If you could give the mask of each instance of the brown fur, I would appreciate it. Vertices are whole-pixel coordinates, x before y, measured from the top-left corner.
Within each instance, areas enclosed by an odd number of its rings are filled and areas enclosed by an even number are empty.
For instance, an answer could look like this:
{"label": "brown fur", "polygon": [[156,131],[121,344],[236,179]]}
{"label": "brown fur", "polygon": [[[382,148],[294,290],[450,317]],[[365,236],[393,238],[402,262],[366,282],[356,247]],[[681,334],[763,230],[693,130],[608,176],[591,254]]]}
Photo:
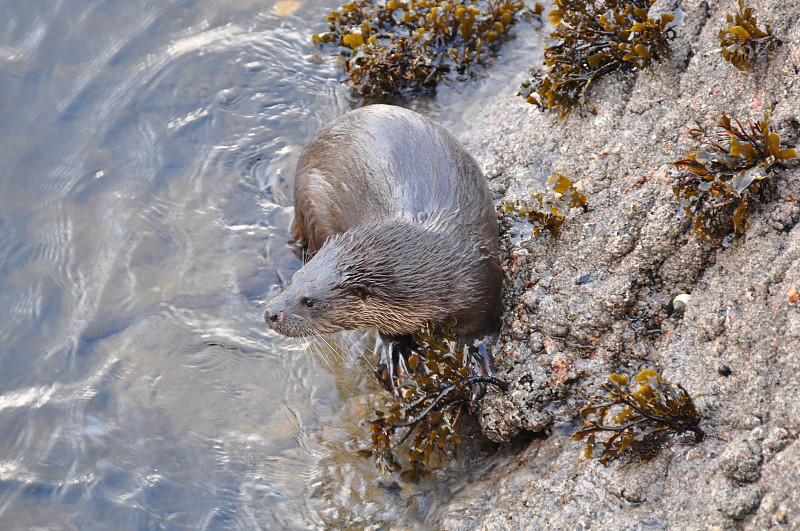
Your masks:
{"label": "brown fur", "polygon": [[289,337],[373,327],[386,335],[410,334],[428,320],[443,325],[456,315],[461,336],[467,339],[494,332],[499,328],[501,270],[499,264],[496,216],[487,185],[476,163],[446,130],[412,111],[384,105],[375,105],[351,112],[330,124],[311,139],[298,162],[295,185],[295,216],[291,235],[314,255],[294,276],[289,287],[269,304],[264,318],[273,329]]}

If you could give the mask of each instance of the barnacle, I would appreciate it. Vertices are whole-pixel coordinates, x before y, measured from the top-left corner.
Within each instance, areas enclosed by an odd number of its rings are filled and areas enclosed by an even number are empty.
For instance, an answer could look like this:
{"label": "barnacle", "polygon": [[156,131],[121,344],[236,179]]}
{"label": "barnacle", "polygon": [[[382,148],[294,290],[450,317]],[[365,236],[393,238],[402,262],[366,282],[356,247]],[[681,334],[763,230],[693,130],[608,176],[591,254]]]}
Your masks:
{"label": "barnacle", "polygon": [[661,449],[675,441],[675,437],[688,432],[692,433],[691,442],[701,442],[705,434],[699,427],[699,418],[692,399],[680,384],[673,387],[652,369],[644,369],[635,377],[640,387],[633,393],[628,386],[628,376],[613,373],[603,385],[601,394],[590,397],[589,404],[579,412],[584,419],[583,428],[572,436],[574,440],[586,439],[585,455],[587,459],[597,459],[606,467],[610,461],[625,459],[627,464],[634,460],[643,460],[655,456]]}
{"label": "barnacle", "polygon": [[759,59],[776,50],[783,42],[773,35],[768,23],[763,31],[757,25],[757,19],[753,14],[754,9],[745,7],[744,0],[739,0],[739,12],[734,15],[728,13],[726,27],[719,32],[719,39],[722,47],[721,52],[724,58],[739,70],[745,71],[753,67]]}
{"label": "barnacle", "polygon": [[504,212],[513,212],[528,219],[533,225],[534,237],[538,237],[541,232],[546,229],[552,232],[557,231],[564,222],[567,214],[572,208],[581,207],[585,212],[588,208],[586,196],[578,191],[568,178],[559,172],[548,179],[548,187],[554,192],[548,197],[538,193],[533,194],[532,201],[528,203],[517,200],[512,202],[507,200],[503,202]]}
{"label": "barnacle", "polygon": [[712,126],[697,122],[697,127],[688,131],[697,144],[686,157],[673,163],[679,172],[673,191],[687,215],[693,219],[693,231],[702,239],[724,238],[723,244],[727,245],[744,233],[752,203],[765,200],[769,178],[774,167],[797,157],[795,149],[782,149],[779,135],[771,129],[772,115],[768,108],[762,120],[757,122],[748,121],[745,125],[723,113]]}
{"label": "barnacle", "polygon": [[485,61],[488,52],[495,50],[502,43],[511,26],[517,22],[516,14],[524,5],[522,0],[355,0],[326,15],[330,31],[313,37],[318,43],[331,43],[341,46],[346,59],[345,65],[352,88],[363,96],[387,96],[396,95],[409,88],[435,86],[440,80],[454,71],[459,76],[468,75],[473,64]]}
{"label": "barnacle", "polygon": [[[456,445],[461,441],[456,427],[463,413],[474,407],[474,386],[492,384],[506,391],[508,387],[506,383],[491,376],[472,374],[471,365],[466,362],[463,352],[459,349],[454,318],[446,327],[435,327],[429,322],[412,336],[419,350],[408,358],[408,363],[415,377],[400,381],[400,397],[390,402],[381,410],[376,410],[377,419],[371,422],[372,454],[382,472],[399,471],[401,467],[392,449],[413,435],[409,448],[409,460],[418,470],[429,462],[429,457],[436,448],[442,449]],[[399,432],[404,435],[398,440],[395,436]]]}
{"label": "barnacle", "polygon": [[676,34],[671,24],[675,15],[665,13],[656,18],[648,18],[648,9],[656,0],[553,0],[555,9],[547,15],[555,26],[545,49],[545,66],[531,72],[533,78],[523,83],[519,94],[543,110],[558,111],[562,120],[576,107],[583,113],[588,89],[593,81],[603,75],[621,69],[636,70],[650,67],[655,59],[670,58],[672,54],[669,42]]}

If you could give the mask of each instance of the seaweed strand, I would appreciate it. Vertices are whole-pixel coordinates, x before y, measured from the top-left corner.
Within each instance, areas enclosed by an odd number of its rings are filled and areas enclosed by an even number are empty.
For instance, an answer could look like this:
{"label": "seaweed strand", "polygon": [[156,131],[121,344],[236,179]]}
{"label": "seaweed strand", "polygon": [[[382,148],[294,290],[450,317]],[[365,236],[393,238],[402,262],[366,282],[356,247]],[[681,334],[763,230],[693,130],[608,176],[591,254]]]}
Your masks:
{"label": "seaweed strand", "polygon": [[782,148],[780,137],[772,128],[772,114],[768,108],[760,121],[743,124],[736,118],[732,118],[725,114],[715,118],[710,126],[697,121],[697,127],[688,131],[696,144],[685,158],[673,163],[678,171],[677,178],[673,191],[687,215],[693,220],[692,232],[705,240],[721,238],[726,247],[745,232],[751,205],[766,199],[768,185],[774,169],[797,157],[796,149]]}
{"label": "seaweed strand", "polygon": [[[555,28],[545,49],[545,67],[531,71],[532,78],[522,84],[519,94],[544,111],[557,111],[561,120],[577,108],[582,116],[587,105],[587,91],[596,78],[618,70],[638,70],[650,68],[656,60],[672,58],[670,42],[677,35],[672,25],[675,18],[673,14],[664,13],[655,18],[648,18],[648,9],[656,0],[554,0],[554,10],[547,14]],[[587,111],[594,114],[596,109],[592,108]]]}
{"label": "seaweed strand", "polygon": [[[589,404],[579,412],[584,419],[584,427],[573,435],[574,440],[586,439],[585,456],[591,459],[597,459],[604,465],[608,465],[610,461],[626,459],[625,465],[636,459],[640,461],[654,456],[664,447],[674,442],[674,436],[692,432],[691,442],[700,442],[704,436],[692,399],[680,385],[672,386],[652,369],[644,369],[635,377],[640,387],[635,393],[628,388],[628,376],[613,373],[602,387],[601,393],[590,397]],[[603,440],[598,440],[597,435],[611,434]]]}

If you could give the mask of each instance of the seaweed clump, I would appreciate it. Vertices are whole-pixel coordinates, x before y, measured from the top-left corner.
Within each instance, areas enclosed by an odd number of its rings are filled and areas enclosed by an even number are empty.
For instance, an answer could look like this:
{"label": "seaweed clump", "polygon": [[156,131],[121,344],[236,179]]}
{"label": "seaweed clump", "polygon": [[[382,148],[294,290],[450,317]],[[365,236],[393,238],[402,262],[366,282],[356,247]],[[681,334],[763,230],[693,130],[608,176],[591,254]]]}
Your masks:
{"label": "seaweed clump", "polygon": [[461,77],[467,77],[473,64],[484,62],[488,52],[496,49],[503,41],[511,26],[517,22],[517,12],[524,7],[523,0],[355,0],[326,15],[330,31],[313,37],[316,42],[340,45],[346,58],[345,65],[351,88],[364,97],[394,96],[407,89],[434,86],[453,70]]}
{"label": "seaweed clump", "polygon": [[[593,81],[603,75],[619,70],[637,70],[649,68],[656,59],[671,58],[672,53],[669,41],[677,35],[671,25],[675,15],[665,13],[656,18],[648,18],[648,9],[656,0],[554,0],[555,9],[547,15],[556,27],[550,35],[550,45],[545,48],[545,67],[532,71],[532,79],[523,83],[519,94],[543,110],[558,110],[562,120],[577,106],[583,117],[587,91]],[[597,109],[593,108],[588,111],[594,115]]]}
{"label": "seaweed clump", "polygon": [[673,190],[687,215],[693,219],[693,232],[705,240],[724,237],[723,244],[727,245],[744,233],[752,203],[766,199],[768,179],[773,168],[797,157],[795,149],[782,149],[779,135],[771,129],[772,117],[771,111],[767,109],[762,119],[756,122],[750,121],[745,125],[723,113],[712,125],[705,125],[698,121],[697,127],[688,131],[697,144],[686,157],[673,163],[680,172]]}
{"label": "seaweed clump", "polygon": [[721,52],[724,58],[739,70],[745,71],[754,67],[758,60],[775,51],[783,42],[773,34],[768,23],[763,31],[757,25],[757,19],[753,14],[754,9],[745,7],[744,0],[739,0],[739,12],[734,15],[728,13],[726,27],[719,32],[719,38],[721,45]]}
{"label": "seaweed clump", "polygon": [[538,237],[543,230],[548,230],[552,233],[556,232],[563,224],[568,213],[573,208],[580,207],[585,211],[589,209],[586,196],[576,189],[574,185],[567,177],[560,173],[556,173],[548,179],[548,186],[552,191],[551,197],[546,197],[542,194],[537,193],[533,195],[533,201],[528,203],[517,200],[512,202],[507,200],[503,201],[504,213],[513,212],[528,219],[533,225],[533,231],[534,237]]}
{"label": "seaweed clump", "polygon": [[[443,328],[433,326],[429,321],[420,331],[413,334],[419,352],[411,355],[407,361],[414,377],[401,380],[399,398],[393,400],[382,410],[376,410],[377,419],[371,422],[371,437],[374,450],[370,452],[383,473],[390,471],[401,471],[401,466],[392,449],[413,435],[409,448],[409,460],[415,468],[409,474],[419,473],[437,447],[441,450],[460,444],[457,426],[465,411],[471,411],[478,396],[482,394],[483,386],[491,384],[505,391],[509,388],[506,383],[491,376],[470,374],[471,369],[458,345],[454,319]],[[402,437],[395,437],[400,432]]]}
{"label": "seaweed clump", "polygon": [[[612,461],[625,459],[623,466],[635,460],[642,461],[653,457],[662,449],[675,441],[674,436],[689,432],[693,434],[691,440],[696,443],[702,441],[705,435],[699,427],[699,418],[692,399],[680,384],[673,387],[652,369],[643,369],[636,377],[640,389],[633,393],[628,386],[628,376],[613,373],[603,385],[603,393],[590,397],[590,404],[579,412],[584,419],[584,427],[572,436],[574,440],[586,439],[585,455],[587,459],[598,459],[605,467]],[[599,440],[596,434],[608,434],[607,438]]]}

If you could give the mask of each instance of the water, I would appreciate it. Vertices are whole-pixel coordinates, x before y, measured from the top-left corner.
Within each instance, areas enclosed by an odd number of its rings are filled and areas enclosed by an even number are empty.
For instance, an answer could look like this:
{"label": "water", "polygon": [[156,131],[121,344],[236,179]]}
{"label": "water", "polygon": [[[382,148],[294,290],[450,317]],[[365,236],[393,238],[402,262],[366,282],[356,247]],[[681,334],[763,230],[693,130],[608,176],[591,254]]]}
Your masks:
{"label": "water", "polygon": [[[259,1],[71,0],[22,2],[1,0],[0,9],[0,353],[0,527],[76,529],[254,529],[398,525],[429,528],[450,499],[493,462],[490,450],[475,443],[417,484],[378,474],[370,462],[353,452],[368,432],[359,422],[381,394],[371,375],[371,347],[354,336],[341,342],[348,350],[340,359],[309,352],[306,344],[268,333],[261,315],[263,306],[301,264],[288,248],[292,175],[300,147],[321,126],[357,104],[342,85],[340,68],[311,43],[310,35],[325,30],[324,16],[339,0]],[[482,122],[487,101],[516,87],[512,77],[525,72],[538,50],[538,38],[529,27],[519,31],[517,42],[481,82],[441,88],[437,96],[406,102],[462,135]]]}

